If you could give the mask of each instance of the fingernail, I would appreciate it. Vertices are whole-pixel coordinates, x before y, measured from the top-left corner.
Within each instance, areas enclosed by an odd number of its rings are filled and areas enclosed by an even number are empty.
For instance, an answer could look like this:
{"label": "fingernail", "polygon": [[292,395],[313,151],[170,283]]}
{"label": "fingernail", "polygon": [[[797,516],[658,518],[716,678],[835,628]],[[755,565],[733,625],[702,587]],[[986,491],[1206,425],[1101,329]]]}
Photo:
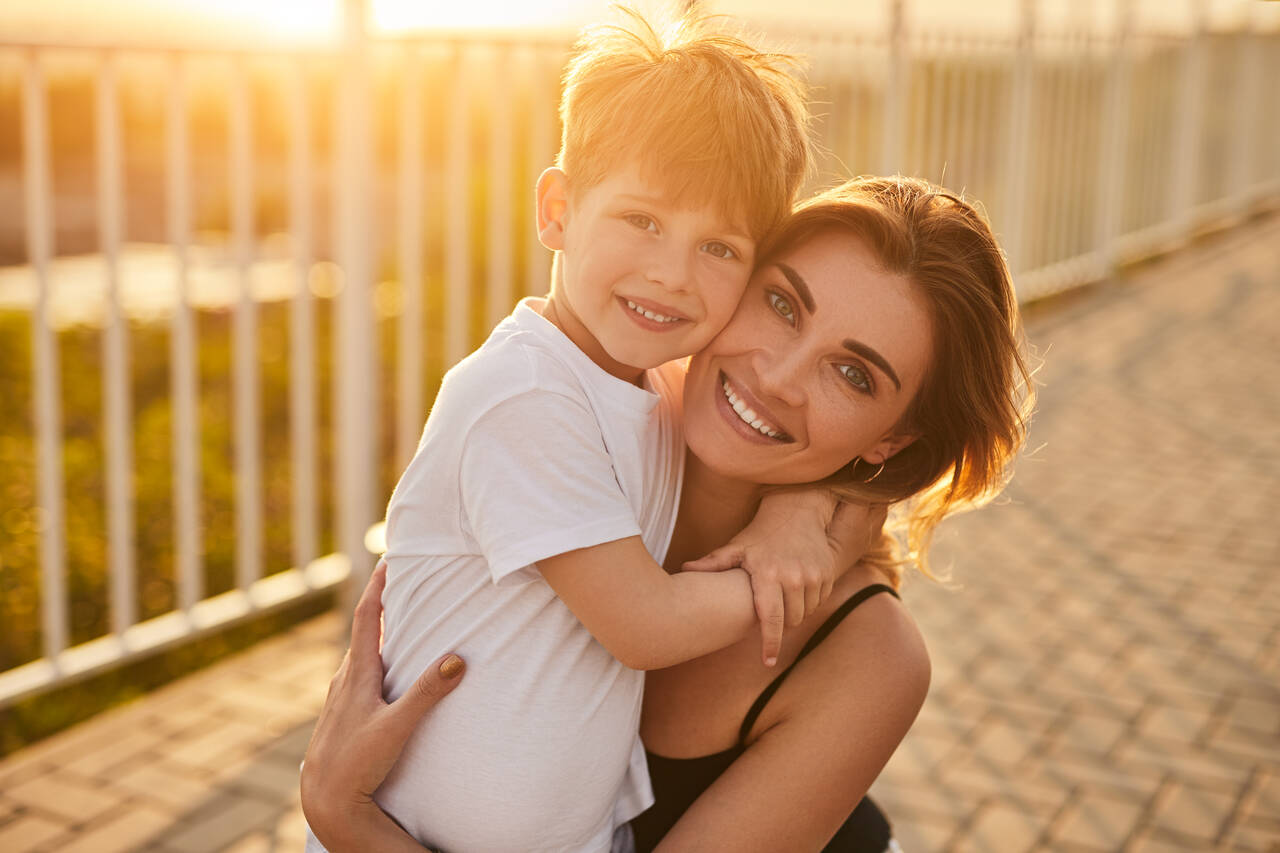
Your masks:
{"label": "fingernail", "polygon": [[455,678],[461,674],[465,668],[465,664],[463,660],[456,655],[451,654],[443,660],[439,666],[439,671],[442,676],[447,679],[451,679]]}
{"label": "fingernail", "polygon": [[769,667],[775,666],[777,662],[777,657],[770,657],[765,659],[765,665]]}

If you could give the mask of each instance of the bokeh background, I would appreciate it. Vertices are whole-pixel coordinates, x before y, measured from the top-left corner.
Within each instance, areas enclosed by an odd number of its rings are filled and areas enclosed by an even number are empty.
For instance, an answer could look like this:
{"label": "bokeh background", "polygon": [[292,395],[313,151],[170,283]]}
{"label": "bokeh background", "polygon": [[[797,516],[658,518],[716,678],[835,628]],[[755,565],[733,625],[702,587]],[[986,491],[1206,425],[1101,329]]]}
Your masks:
{"label": "bokeh background", "polygon": [[[76,787],[66,780],[5,799],[5,785],[39,781],[42,738],[335,606],[339,615],[371,566],[366,537],[411,453],[442,373],[483,338],[521,295],[545,293],[550,255],[535,241],[528,206],[537,174],[555,158],[558,75],[575,29],[612,14],[605,2],[49,0],[0,6],[0,849],[59,847],[112,823],[104,817],[134,800],[62,815],[50,803]],[[1278,283],[1258,249],[1280,196],[1280,3],[812,1],[784,6],[762,0],[706,0],[770,46],[805,57],[822,155],[808,189],[852,175],[903,172],[943,183],[984,203],[1014,269],[1020,299],[1036,321],[1058,329],[1060,319],[1132,275],[1199,254],[1206,233],[1253,260],[1168,293],[1214,292],[1211,277]],[[1252,804],[1274,795],[1274,742],[1234,789],[1210,836],[1152,830],[1165,800],[1175,797],[1163,776],[1123,820],[1114,847],[1192,841],[1225,846],[1248,824],[1258,846],[1271,850],[1280,816],[1252,821]],[[340,615],[255,648],[262,672],[293,672],[296,704],[271,704],[285,756],[322,688]],[[956,729],[950,680],[985,668],[977,658],[949,659],[951,622],[974,598],[935,599],[922,592],[918,612],[940,663],[933,738],[952,747],[982,728]],[[1246,636],[1256,638],[1249,684],[1275,675],[1275,593],[1240,582],[1241,596],[1262,615]],[[987,800],[946,795],[965,806],[911,816],[919,827],[946,814],[946,830],[913,837],[939,849],[977,838]],[[1097,364],[1121,352],[1120,309],[1096,310],[1072,328],[1092,342]],[[1030,554],[996,544],[1021,535],[1016,526],[970,533],[988,552],[1026,563]],[[1069,822],[1078,785],[1063,802],[1025,806],[1046,828]],[[210,755],[248,743],[246,757],[277,742],[242,731],[209,740]],[[1273,304],[1245,286],[1231,304],[1276,320]],[[1049,828],[993,850],[1059,845]],[[1117,511],[1082,515],[1095,529],[1127,531]],[[1212,707],[1229,716],[1244,693],[1217,685]],[[1120,715],[1142,738],[1149,703]],[[1243,561],[1280,563],[1267,539]],[[1052,492],[1062,480],[1042,477],[1023,502]],[[1097,547],[1122,551],[1130,540],[1105,534]],[[1050,742],[1068,724],[1039,717]],[[1202,381],[1220,389],[1233,360]],[[912,815],[909,792],[892,801],[899,814]],[[167,829],[127,843],[161,844]],[[81,777],[96,778],[111,762],[94,764]],[[1202,742],[1217,716],[1191,733]],[[1280,738],[1267,716],[1258,731]]]}

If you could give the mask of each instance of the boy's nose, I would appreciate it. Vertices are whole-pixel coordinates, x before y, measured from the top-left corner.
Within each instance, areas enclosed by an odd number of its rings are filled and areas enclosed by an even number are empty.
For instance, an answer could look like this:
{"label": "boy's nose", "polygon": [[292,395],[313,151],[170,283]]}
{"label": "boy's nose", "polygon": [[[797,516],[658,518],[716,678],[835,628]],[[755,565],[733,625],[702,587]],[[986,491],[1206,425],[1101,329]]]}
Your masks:
{"label": "boy's nose", "polygon": [[691,274],[690,261],[686,253],[679,251],[658,252],[650,261],[647,276],[649,280],[669,292],[679,292],[688,289]]}

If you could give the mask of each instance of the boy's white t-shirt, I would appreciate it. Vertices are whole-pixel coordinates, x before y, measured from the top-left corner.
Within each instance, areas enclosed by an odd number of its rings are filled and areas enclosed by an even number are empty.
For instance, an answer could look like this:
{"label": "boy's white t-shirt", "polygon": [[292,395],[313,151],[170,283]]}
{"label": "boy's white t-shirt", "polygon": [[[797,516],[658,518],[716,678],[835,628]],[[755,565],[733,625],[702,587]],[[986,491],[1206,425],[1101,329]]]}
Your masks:
{"label": "boy's white t-shirt", "polygon": [[615,828],[647,808],[653,801],[638,731],[644,673],[626,668],[598,643],[555,594],[534,565],[540,559],[638,534],[659,563],[670,544],[684,465],[674,365],[647,373],[644,389],[606,374],[539,312],[540,300],[524,300],[481,347],[446,375],[421,441],[388,506],[388,581],[384,596],[384,693],[393,701],[441,654],[454,650],[468,662],[465,678],[417,731],[375,799],[408,831],[428,845],[450,851],[608,850]]}

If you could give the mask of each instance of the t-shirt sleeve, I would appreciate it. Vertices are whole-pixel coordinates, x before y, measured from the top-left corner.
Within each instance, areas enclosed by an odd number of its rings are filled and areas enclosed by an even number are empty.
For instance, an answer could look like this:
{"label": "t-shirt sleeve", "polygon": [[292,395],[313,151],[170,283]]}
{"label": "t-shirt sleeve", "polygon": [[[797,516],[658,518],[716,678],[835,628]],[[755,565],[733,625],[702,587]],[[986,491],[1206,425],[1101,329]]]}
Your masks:
{"label": "t-shirt sleeve", "polygon": [[632,506],[620,486],[595,416],[583,402],[561,394],[534,389],[509,398],[481,415],[467,435],[461,458],[460,482],[464,514],[495,583],[528,581],[536,577],[536,561],[566,552],[641,534]]}

